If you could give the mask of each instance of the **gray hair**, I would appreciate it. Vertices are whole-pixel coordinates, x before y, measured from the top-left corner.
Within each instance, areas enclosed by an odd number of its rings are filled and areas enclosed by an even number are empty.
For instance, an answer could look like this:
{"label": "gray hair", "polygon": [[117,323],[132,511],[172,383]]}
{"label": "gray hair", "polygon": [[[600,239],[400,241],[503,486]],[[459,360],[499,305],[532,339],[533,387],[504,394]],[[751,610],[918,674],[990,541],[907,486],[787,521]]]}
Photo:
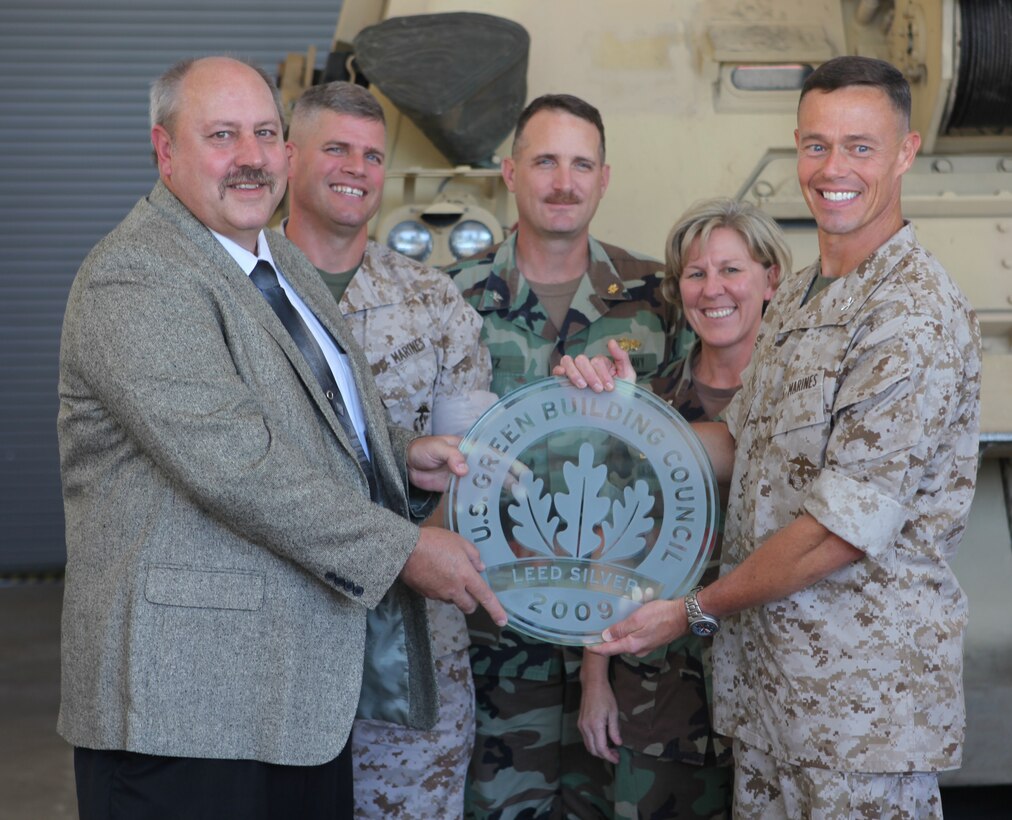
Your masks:
{"label": "gray hair", "polygon": [[680,218],[668,234],[665,250],[666,273],[661,289],[665,298],[676,305],[682,302],[678,283],[686,262],[686,258],[693,243],[699,238],[701,247],[707,242],[712,231],[718,228],[729,228],[737,231],[744,241],[751,257],[765,267],[778,266],[778,273],[772,283],[778,284],[779,277],[791,273],[792,257],[783,232],[770,216],[749,203],[729,198],[714,198],[694,203]]}
{"label": "gray hair", "polygon": [[335,81],[321,85],[311,86],[306,89],[294,105],[291,119],[292,129],[298,128],[298,124],[310,118],[320,111],[325,110],[362,119],[378,122],[386,126],[385,116],[382,106],[368,90],[356,84],[343,81]]}
{"label": "gray hair", "polygon": [[[151,127],[158,125],[164,127],[171,137],[174,133],[175,119],[177,115],[178,94],[181,83],[196,63],[205,58],[188,58],[175,63],[151,84],[149,99],[149,118]],[[229,56],[227,59],[232,59],[254,70],[264,81],[271,93],[280,121],[284,126],[285,118],[280,93],[273,78],[257,65],[244,59]]]}

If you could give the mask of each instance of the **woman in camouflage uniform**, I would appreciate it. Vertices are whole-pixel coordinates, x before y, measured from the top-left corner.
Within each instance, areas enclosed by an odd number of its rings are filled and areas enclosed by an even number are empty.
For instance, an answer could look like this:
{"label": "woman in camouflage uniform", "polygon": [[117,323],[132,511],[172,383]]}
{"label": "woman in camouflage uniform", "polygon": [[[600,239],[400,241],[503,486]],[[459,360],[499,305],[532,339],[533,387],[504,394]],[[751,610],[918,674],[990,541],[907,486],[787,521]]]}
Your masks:
{"label": "woman in camouflage uniform", "polygon": [[[623,654],[613,661],[586,652],[581,673],[583,688],[579,725],[588,751],[615,764],[613,808],[615,818],[725,818],[731,810],[731,750],[711,728],[710,641],[690,634],[642,658]],[[651,384],[653,391],[673,405],[687,421],[711,420],[723,410],[741,386],[740,376],[751,356],[765,303],[772,297],[781,272],[790,272],[791,258],[783,235],[772,219],[750,205],[729,199],[713,199],[694,204],[672,228],[666,243],[666,277],[662,289],[666,298],[680,306],[699,340],[688,355],[670,364]],[[623,378],[621,355],[613,348],[618,364],[603,357],[564,362],[561,368],[579,384],[581,366]],[[719,563],[719,544],[701,583],[715,579]]]}

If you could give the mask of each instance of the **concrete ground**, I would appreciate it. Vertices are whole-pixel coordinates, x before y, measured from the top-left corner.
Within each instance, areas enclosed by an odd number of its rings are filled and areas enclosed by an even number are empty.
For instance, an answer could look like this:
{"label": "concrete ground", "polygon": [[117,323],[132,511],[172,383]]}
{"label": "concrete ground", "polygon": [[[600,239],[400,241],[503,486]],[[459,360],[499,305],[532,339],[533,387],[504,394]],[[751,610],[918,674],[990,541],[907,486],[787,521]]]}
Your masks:
{"label": "concrete ground", "polygon": [[[69,820],[77,817],[71,749],[56,733],[55,727],[59,701],[59,627],[62,587],[59,583],[6,583],[0,578],[0,820]],[[944,816],[949,819],[995,820],[1012,818],[1012,787],[982,788],[943,788]]]}
{"label": "concrete ground", "polygon": [[57,735],[55,728],[59,699],[59,622],[62,597],[62,583],[0,585],[0,818],[7,820],[67,820],[78,817],[71,747]]}

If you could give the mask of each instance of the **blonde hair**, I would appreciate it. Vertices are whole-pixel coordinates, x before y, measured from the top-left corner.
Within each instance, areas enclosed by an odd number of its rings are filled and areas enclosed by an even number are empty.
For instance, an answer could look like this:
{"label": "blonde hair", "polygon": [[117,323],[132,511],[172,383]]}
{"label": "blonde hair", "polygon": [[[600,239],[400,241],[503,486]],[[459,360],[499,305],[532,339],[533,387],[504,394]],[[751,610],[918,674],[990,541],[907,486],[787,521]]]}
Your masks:
{"label": "blonde hair", "polygon": [[697,201],[684,213],[670,231],[666,241],[665,252],[666,273],[661,289],[665,298],[676,305],[681,303],[679,280],[692,244],[699,238],[700,246],[705,245],[714,229],[729,228],[737,231],[744,241],[752,258],[767,268],[776,265],[777,269],[772,278],[774,287],[778,284],[780,276],[791,272],[792,257],[783,232],[771,217],[749,203],[723,197]]}

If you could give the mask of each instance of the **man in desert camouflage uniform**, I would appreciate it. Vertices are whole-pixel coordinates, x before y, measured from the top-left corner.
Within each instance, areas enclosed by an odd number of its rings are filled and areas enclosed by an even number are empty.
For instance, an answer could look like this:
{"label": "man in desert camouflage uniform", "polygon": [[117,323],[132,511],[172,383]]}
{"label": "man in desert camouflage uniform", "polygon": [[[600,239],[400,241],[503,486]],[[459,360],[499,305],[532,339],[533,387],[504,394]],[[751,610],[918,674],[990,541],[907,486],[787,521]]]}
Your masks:
{"label": "man in desert camouflage uniform", "polygon": [[[781,286],[762,325],[755,354],[723,424],[698,427],[721,477],[733,472],[720,577],[695,598],[702,613],[726,619],[714,645],[717,729],[735,739],[735,816],[743,818],[941,818],[937,771],[959,766],[964,730],[961,648],[968,607],[949,565],[964,528],[974,490],[979,427],[980,339],[976,316],[938,262],[920,246],[900,210],[901,177],[913,162],[921,139],[909,129],[910,94],[906,79],[887,62],[841,56],[816,69],[802,88],[797,134],[799,183],[818,226],[821,260]],[[691,618],[682,600],[650,603],[606,633],[603,652],[643,651],[685,632]]]}
{"label": "man in desert camouflage uniform", "polygon": [[[519,219],[516,233],[499,246],[448,271],[483,321],[482,337],[494,362],[492,390],[501,396],[526,383],[549,376],[563,355],[605,352],[608,338],[615,337],[628,352],[641,380],[649,381],[670,359],[679,355],[677,311],[661,297],[662,264],[589,237],[589,224],[608,185],[603,123],[596,108],[570,95],[549,95],[533,101],[519,117],[512,154],[502,161],[503,179],[516,198]],[[487,618],[471,621],[471,657],[477,696],[478,730],[467,790],[467,816],[482,818],[606,817],[605,785],[611,780],[606,763],[588,754],[576,726],[579,703],[579,651],[545,644],[493,626]]]}
{"label": "man in desert camouflage uniform", "polygon": [[[445,274],[367,240],[368,220],[378,211],[384,178],[385,122],[382,108],[367,90],[348,83],[333,83],[308,89],[293,111],[288,147],[290,158],[290,215],[284,230],[319,269],[369,361],[392,422],[419,433],[462,434],[496,397],[487,391],[490,377],[489,355],[480,343],[480,319]],[[398,700],[383,678],[405,674],[405,658],[385,658],[371,679],[368,671],[352,739],[356,818],[453,818],[462,814],[464,778],[473,743],[474,711],[466,626],[460,612],[448,604],[429,600],[428,610],[440,697],[439,723],[430,731],[417,731],[398,724],[390,702]]]}

